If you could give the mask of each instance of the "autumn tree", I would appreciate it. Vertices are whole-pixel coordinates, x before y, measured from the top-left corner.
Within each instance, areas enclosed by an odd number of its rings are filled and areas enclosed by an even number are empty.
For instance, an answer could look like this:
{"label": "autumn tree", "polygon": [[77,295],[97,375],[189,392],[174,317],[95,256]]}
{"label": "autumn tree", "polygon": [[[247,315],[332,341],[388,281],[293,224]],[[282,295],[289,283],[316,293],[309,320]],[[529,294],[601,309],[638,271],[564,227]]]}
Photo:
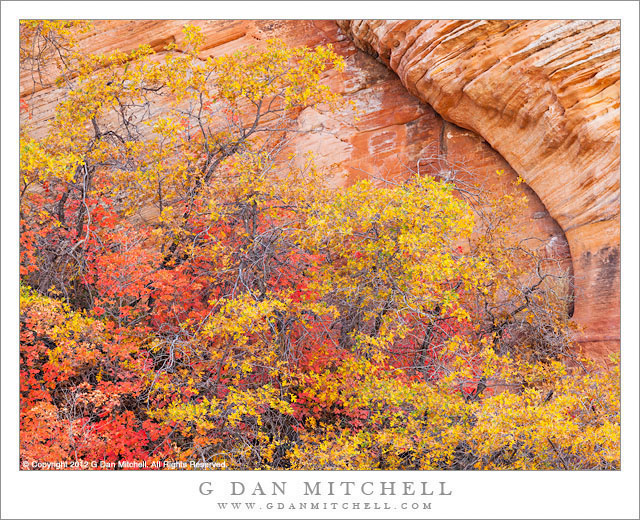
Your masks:
{"label": "autumn tree", "polygon": [[[498,468],[577,469],[618,467],[618,390],[616,372],[599,372],[575,360],[571,368],[562,361],[571,353],[566,304],[556,286],[562,274],[549,270],[542,254],[511,232],[523,200],[427,175],[410,174],[397,182],[366,179],[344,188],[328,188],[325,172],[315,168],[312,156],[294,158],[288,146],[298,131],[296,116],[306,107],[335,111],[345,103],[322,82],[325,70],[344,68],[344,60],[329,46],[290,48],[277,40],[224,57],[200,59],[201,34],[197,27],[185,26],[185,45],[177,53],[172,43],[160,57],[147,46],[128,52],[89,56],[76,51],[60,61],[65,95],[43,137],[31,136],[26,111],[21,131],[21,455],[24,460],[112,461],[174,459],[213,462],[223,454],[234,468],[367,469]],[[69,26],[25,21],[25,44],[37,36],[57,43]],[[23,59],[32,69],[35,57]]]}

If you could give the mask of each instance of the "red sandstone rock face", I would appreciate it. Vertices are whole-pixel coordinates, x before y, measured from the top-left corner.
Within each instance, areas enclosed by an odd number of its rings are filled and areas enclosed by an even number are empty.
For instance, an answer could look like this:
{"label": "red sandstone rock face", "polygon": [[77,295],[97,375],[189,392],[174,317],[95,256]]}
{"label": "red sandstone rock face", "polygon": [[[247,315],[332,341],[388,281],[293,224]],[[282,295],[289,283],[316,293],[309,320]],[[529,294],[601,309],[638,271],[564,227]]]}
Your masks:
{"label": "red sandstone rock face", "polygon": [[[332,21],[134,21],[112,20],[95,22],[93,31],[81,36],[80,47],[87,52],[129,51],[143,44],[150,44],[160,55],[168,43],[175,42],[179,49],[182,42],[181,28],[186,22],[201,26],[205,39],[201,57],[218,56],[252,45],[260,46],[268,38],[278,37],[293,46],[302,45],[310,46],[332,43],[338,53],[345,57],[347,66],[343,73],[328,73],[325,80],[348,100],[354,101],[359,112],[359,119],[355,120],[350,109],[334,114],[307,109],[298,117],[299,129],[306,132],[294,140],[293,146],[298,152],[313,151],[317,155],[316,163],[327,167],[335,164],[348,182],[372,174],[380,176],[407,175],[410,170],[430,175],[450,166],[470,172],[492,189],[525,192],[529,198],[529,209],[518,226],[522,236],[538,236],[553,256],[564,260],[565,269],[571,266],[566,239],[562,230],[534,192],[525,183],[514,189],[511,184],[518,176],[506,160],[477,133],[443,120],[431,107],[409,92],[395,74],[380,62],[358,49]],[[46,131],[47,120],[51,118],[56,105],[62,98],[63,92],[54,88],[33,90],[33,82],[28,78],[22,78],[21,91],[33,110],[32,135],[40,135]],[[504,170],[506,174],[498,179],[495,174],[496,170]],[[518,142],[514,142],[512,151],[517,152]],[[594,309],[593,316],[600,316],[600,310]]]}
{"label": "red sandstone rock face", "polygon": [[585,328],[581,338],[587,352],[599,355],[619,348],[620,319],[620,211],[619,154],[620,132],[620,26],[618,21],[549,21],[340,21],[339,25],[360,48],[377,57],[395,71],[409,91],[432,106],[446,119],[474,131],[488,141],[530,185],[565,232],[571,249],[576,287],[575,320]]}

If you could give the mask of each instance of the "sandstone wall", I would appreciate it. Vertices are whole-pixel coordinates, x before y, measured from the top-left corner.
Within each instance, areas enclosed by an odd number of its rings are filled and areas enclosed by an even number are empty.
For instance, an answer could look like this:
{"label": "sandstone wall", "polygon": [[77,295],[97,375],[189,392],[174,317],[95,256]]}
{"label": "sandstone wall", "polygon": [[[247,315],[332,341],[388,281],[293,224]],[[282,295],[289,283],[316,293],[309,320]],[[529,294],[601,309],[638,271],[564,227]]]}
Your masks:
{"label": "sandstone wall", "polygon": [[353,20],[337,22],[358,46],[393,69],[410,92],[429,104],[447,120],[474,131],[489,142],[529,184],[564,231],[570,245],[576,284],[575,320],[585,328],[580,340],[590,353],[597,355],[617,350],[620,336],[620,174],[620,25],[618,21],[545,20],[540,21],[382,21]]}
{"label": "sandstone wall", "polygon": [[[219,56],[250,45],[261,46],[266,38],[277,37],[292,45],[332,44],[348,63],[344,73],[330,72],[324,79],[358,107],[359,119],[355,121],[350,110],[334,114],[307,109],[299,116],[299,129],[308,131],[293,142],[298,151],[314,150],[321,165],[336,165],[348,182],[366,175],[406,175],[409,170],[432,173],[452,164],[477,176],[495,189],[508,189],[519,173],[528,183],[517,188],[530,196],[529,210],[519,226],[523,236],[538,236],[549,250],[577,273],[576,319],[585,326],[582,339],[593,354],[616,349],[619,336],[618,204],[617,157],[606,149],[617,151],[616,115],[596,111],[584,98],[588,73],[573,77],[577,63],[566,62],[566,86],[564,92],[578,107],[566,105],[569,116],[560,117],[560,101],[546,72],[531,64],[536,51],[522,51],[536,39],[531,35],[557,43],[566,37],[566,51],[553,51],[559,57],[572,52],[572,40],[561,34],[549,39],[549,23],[514,24],[510,32],[508,22],[475,22],[454,32],[457,22],[343,22],[323,21],[178,21],[166,20],[146,21],[107,20],[94,22],[94,30],[81,36],[80,47],[89,52],[127,51],[147,42],[159,53],[172,40],[181,48],[183,23],[201,25],[206,40],[200,57]],[[32,132],[41,135],[64,93],[56,88],[34,88],[29,78],[21,78],[22,95],[33,109]],[[502,37],[501,47],[477,36],[478,29]],[[510,64],[499,77],[479,73],[492,60],[498,71]],[[613,95],[611,88],[599,106],[617,110],[605,102]],[[553,141],[547,141],[556,127],[562,130]],[[609,133],[599,128],[604,120],[609,120]],[[440,39],[432,41],[432,31],[439,31]],[[501,178],[494,176],[498,169],[506,170]],[[347,35],[372,55],[362,52]],[[571,245],[572,263],[568,253],[567,237]],[[476,85],[466,94],[468,82]],[[473,57],[474,53],[484,56],[483,61]],[[556,102],[541,111],[549,100]]]}

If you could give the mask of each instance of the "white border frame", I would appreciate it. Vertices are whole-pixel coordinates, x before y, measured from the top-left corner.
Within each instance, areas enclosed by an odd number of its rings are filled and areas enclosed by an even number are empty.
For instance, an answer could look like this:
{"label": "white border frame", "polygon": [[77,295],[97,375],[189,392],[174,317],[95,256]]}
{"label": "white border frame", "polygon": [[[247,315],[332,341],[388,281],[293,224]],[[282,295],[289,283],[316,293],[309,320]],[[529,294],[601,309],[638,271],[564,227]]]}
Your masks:
{"label": "white border frame", "polygon": [[[402,481],[411,480],[445,481],[454,494],[449,497],[432,497],[432,510],[411,517],[461,518],[638,518],[638,296],[638,62],[638,2],[379,2],[2,2],[2,177],[2,272],[2,337],[2,518],[220,518],[222,514],[215,503],[226,500],[230,481],[256,482],[287,481],[291,491],[304,480]],[[622,313],[623,459],[621,472],[208,472],[18,472],[18,372],[18,294],[18,175],[18,32],[19,18],[198,18],[239,19],[249,14],[254,18],[460,18],[591,18],[622,19]],[[375,518],[408,517],[412,511],[359,510],[292,511],[263,509],[256,514],[263,518],[328,517]],[[211,481],[216,493],[207,497],[197,493],[200,482]],[[246,517],[248,512],[242,509],[227,517]],[[293,492],[286,495],[286,502],[299,499]],[[378,496],[375,501],[395,503]]]}

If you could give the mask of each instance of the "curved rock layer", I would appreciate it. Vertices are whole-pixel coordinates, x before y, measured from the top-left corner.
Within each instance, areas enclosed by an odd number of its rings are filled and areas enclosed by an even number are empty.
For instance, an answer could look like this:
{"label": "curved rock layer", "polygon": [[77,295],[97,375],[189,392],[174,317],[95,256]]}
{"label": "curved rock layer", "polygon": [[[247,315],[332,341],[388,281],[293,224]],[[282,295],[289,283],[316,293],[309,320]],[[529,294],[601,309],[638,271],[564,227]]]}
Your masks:
{"label": "curved rock layer", "polygon": [[[421,91],[416,91],[418,97],[411,94],[392,71],[373,57],[359,50],[332,21],[295,20],[291,21],[231,21],[209,20],[184,21],[162,20],[147,21],[105,20],[94,22],[94,30],[79,36],[79,44],[84,51],[94,53],[107,53],[116,49],[128,51],[147,43],[161,55],[168,43],[175,42],[179,50],[183,40],[181,29],[185,22],[201,26],[205,40],[200,57],[225,55],[253,44],[259,48],[266,39],[277,37],[293,46],[300,45],[312,46],[331,43],[337,52],[345,57],[347,65],[343,73],[329,72],[324,79],[348,101],[353,101],[358,111],[358,120],[349,108],[337,113],[328,113],[307,109],[300,114],[298,121],[300,130],[306,131],[294,140],[293,145],[300,153],[311,149],[316,155],[316,163],[323,166],[335,165],[348,182],[368,175],[389,176],[406,175],[410,170],[434,175],[454,164],[457,171],[470,172],[493,189],[525,193],[529,198],[528,211],[518,226],[523,237],[535,236],[543,240],[547,251],[562,262],[565,268],[571,268],[567,242],[563,232],[536,195],[526,184],[512,185],[518,176],[506,160],[477,133],[444,120],[428,105],[421,100]],[[42,135],[64,92],[56,88],[35,88],[31,77],[23,77],[21,81],[21,93],[34,114],[29,123],[32,135]],[[504,170],[505,174],[498,178],[495,170]],[[518,142],[511,142],[511,151],[519,146]]]}
{"label": "curved rock layer", "polygon": [[529,184],[564,231],[570,245],[576,284],[575,321],[583,327],[581,340],[587,352],[597,356],[618,350],[620,335],[620,23],[614,20],[474,21],[381,21],[354,20],[337,22],[360,48],[378,58],[396,72],[409,91],[430,105],[447,120],[474,131],[488,141]]}

